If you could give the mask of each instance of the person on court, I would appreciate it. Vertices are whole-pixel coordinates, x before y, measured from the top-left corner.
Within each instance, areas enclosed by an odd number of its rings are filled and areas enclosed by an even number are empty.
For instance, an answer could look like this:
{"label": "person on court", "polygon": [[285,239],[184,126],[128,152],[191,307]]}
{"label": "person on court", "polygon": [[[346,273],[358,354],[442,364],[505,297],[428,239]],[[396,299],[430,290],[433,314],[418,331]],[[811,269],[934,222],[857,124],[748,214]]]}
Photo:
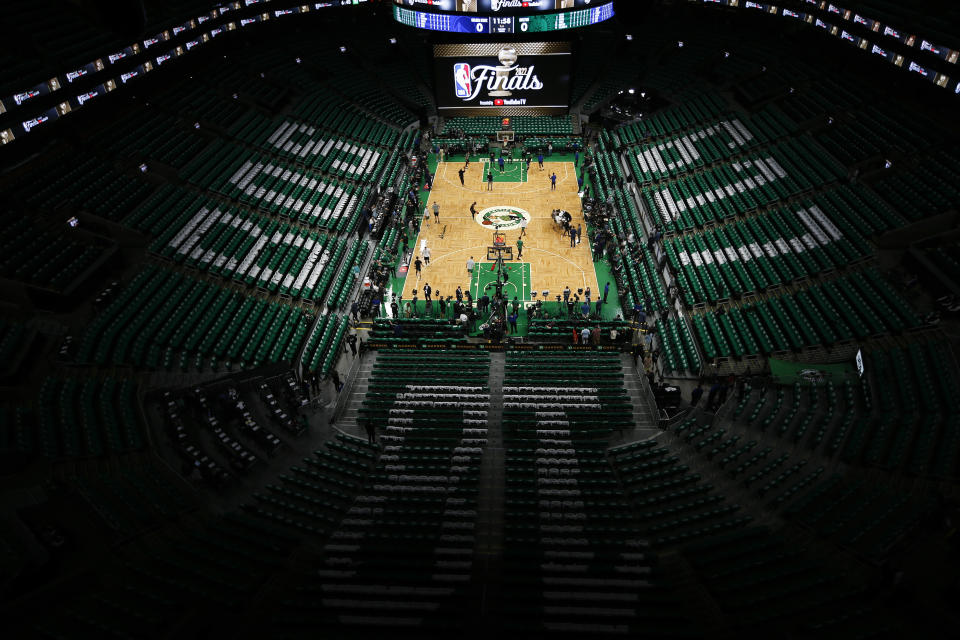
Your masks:
{"label": "person on court", "polygon": [[433,205],[433,211],[434,217],[436,222],[439,223],[439,209],[440,211],[439,203],[435,201]]}
{"label": "person on court", "polygon": [[470,161],[470,151],[468,150],[465,155],[465,162],[464,169],[468,169]]}
{"label": "person on court", "polygon": [[420,257],[416,258],[414,264],[415,268],[415,272],[419,278],[419,276],[420,276],[423,263],[422,262],[420,258],[418,258]]}
{"label": "person on court", "polygon": [[[473,257],[471,256],[466,262],[466,268],[469,274],[472,274],[475,264]],[[457,299],[459,302],[462,298],[462,292],[458,286],[457,293]]]}
{"label": "person on court", "polygon": [[550,177],[551,185],[551,190],[555,190],[556,188],[556,180],[557,178],[555,173],[556,172],[552,173]]}
{"label": "person on court", "polygon": [[465,170],[466,169],[462,168],[458,171],[459,178],[462,186],[465,186],[464,177]]}
{"label": "person on court", "polygon": [[539,168],[542,172],[543,168],[543,154],[541,150],[538,154],[538,160]]}
{"label": "person on court", "polygon": [[517,257],[518,259],[522,257],[523,243],[524,245],[523,240],[518,238],[517,243],[518,252]]}
{"label": "person on court", "polygon": [[429,246],[423,248],[422,254],[424,261],[428,267],[430,263],[430,259],[431,251],[429,247]]}
{"label": "person on court", "polygon": [[493,175],[492,170],[488,170],[487,179],[487,190],[492,190],[493,188]]}
{"label": "person on court", "polygon": [[498,166],[501,173],[505,173],[504,172],[505,165],[503,156],[501,155],[498,159]]}
{"label": "person on court", "polygon": [[524,237],[525,233],[528,223],[528,219],[524,216],[520,223],[521,229],[520,237]]}
{"label": "person on court", "polygon": [[470,206],[470,211],[473,219],[475,220],[477,212],[476,207],[476,201],[474,201]]}

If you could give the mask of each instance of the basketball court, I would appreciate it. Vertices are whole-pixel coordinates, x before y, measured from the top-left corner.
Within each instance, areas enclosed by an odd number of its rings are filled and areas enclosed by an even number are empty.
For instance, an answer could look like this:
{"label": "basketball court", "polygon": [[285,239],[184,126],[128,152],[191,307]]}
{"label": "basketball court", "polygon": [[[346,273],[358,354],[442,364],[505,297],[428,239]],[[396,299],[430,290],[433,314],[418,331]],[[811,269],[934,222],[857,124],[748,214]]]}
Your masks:
{"label": "basketball court", "polygon": [[[430,219],[424,216],[414,247],[414,258],[422,256],[423,247],[429,246],[431,254],[430,266],[424,265],[420,278],[411,268],[403,284],[403,298],[409,300],[414,288],[420,289],[428,282],[435,295],[452,296],[458,286],[478,297],[496,275],[490,269],[498,253],[502,253],[509,278],[504,291],[510,301],[515,296],[526,302],[542,299],[553,300],[568,285],[572,291],[589,287],[595,292],[599,290],[587,234],[578,246],[571,248],[569,240],[555,224],[551,215],[554,208],[568,211],[572,217],[572,228],[580,224],[585,231],[577,188],[577,174],[573,162],[545,162],[542,171],[535,160],[528,170],[524,161],[506,162],[503,174],[493,165],[494,182],[490,191],[486,179],[489,157],[470,161],[461,187],[458,172],[464,165],[463,161],[442,162],[437,165],[432,189],[425,204]],[[508,251],[492,252],[494,231],[503,234]],[[521,258],[516,245],[525,221],[526,225]],[[432,209],[435,202],[440,204],[439,226],[434,220]],[[476,264],[473,274],[467,272],[466,263],[472,257]],[[551,190],[550,174],[557,174],[556,190]],[[470,205],[475,202],[478,213],[475,219],[470,215]]]}

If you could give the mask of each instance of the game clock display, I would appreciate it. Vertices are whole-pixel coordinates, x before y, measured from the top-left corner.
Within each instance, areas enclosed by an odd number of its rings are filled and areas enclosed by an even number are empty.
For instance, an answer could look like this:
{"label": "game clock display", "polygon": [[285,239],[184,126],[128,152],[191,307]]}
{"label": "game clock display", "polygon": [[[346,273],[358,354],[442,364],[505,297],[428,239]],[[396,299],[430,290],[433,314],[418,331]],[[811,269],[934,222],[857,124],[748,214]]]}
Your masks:
{"label": "game clock display", "polygon": [[394,4],[412,9],[423,9],[430,12],[474,13],[492,15],[520,14],[587,8],[593,5],[601,4],[604,0],[394,0]]}
{"label": "game clock display", "polygon": [[407,26],[434,31],[457,33],[496,34],[519,33],[538,33],[584,27],[606,21],[614,16],[613,2],[607,2],[594,7],[551,13],[532,13],[527,16],[451,14],[412,10],[397,6],[393,7],[395,21]]}

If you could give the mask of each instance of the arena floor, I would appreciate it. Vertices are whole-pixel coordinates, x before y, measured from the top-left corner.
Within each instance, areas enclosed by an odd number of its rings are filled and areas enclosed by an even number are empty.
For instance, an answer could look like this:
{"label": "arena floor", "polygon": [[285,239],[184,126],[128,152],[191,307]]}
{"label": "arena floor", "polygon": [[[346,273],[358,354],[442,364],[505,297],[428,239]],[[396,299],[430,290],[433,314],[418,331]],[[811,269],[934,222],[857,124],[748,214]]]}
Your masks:
{"label": "arena floor", "polygon": [[[410,299],[413,288],[421,289],[427,283],[444,297],[452,295],[459,285],[465,292],[472,283],[475,296],[480,277],[471,278],[466,269],[466,261],[472,257],[476,263],[488,263],[487,250],[493,243],[494,230],[498,227],[506,237],[506,245],[513,248],[513,261],[506,264],[519,276],[517,289],[525,294],[535,291],[538,299],[548,290],[551,300],[568,285],[573,291],[588,287],[598,293],[598,281],[587,239],[577,189],[576,169],[570,161],[545,162],[542,171],[534,161],[528,173],[519,161],[507,165],[502,175],[495,165],[492,190],[487,190],[486,173],[488,162],[471,161],[464,174],[464,185],[460,184],[458,172],[464,165],[463,161],[442,162],[437,165],[433,187],[426,202],[429,219],[425,216],[414,246],[415,257],[422,257],[423,248],[430,247],[430,265],[424,265],[419,278],[412,267],[403,284],[403,298]],[[569,237],[561,237],[561,229],[555,227],[550,214],[555,208],[571,212],[574,226],[581,223],[585,240],[576,247],[570,247]],[[528,217],[522,255],[518,260],[517,242],[521,232],[519,220]],[[440,205],[439,225],[435,221],[432,212],[435,201]],[[551,190],[550,176],[554,171],[557,175],[556,190]],[[476,201],[477,219],[471,218],[470,205]]]}

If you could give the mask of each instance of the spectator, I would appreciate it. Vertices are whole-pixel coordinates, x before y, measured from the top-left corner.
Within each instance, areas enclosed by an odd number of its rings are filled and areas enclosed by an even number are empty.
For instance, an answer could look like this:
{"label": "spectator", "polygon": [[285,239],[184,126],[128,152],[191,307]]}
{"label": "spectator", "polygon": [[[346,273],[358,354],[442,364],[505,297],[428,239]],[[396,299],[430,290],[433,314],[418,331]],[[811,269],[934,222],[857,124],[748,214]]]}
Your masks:
{"label": "spectator", "polygon": [[346,342],[350,349],[354,358],[357,354],[357,336],[353,333],[347,336]]}
{"label": "spectator", "polygon": [[696,388],[692,390],[691,395],[691,407],[696,407],[698,404],[703,394],[702,384],[698,384]]}

